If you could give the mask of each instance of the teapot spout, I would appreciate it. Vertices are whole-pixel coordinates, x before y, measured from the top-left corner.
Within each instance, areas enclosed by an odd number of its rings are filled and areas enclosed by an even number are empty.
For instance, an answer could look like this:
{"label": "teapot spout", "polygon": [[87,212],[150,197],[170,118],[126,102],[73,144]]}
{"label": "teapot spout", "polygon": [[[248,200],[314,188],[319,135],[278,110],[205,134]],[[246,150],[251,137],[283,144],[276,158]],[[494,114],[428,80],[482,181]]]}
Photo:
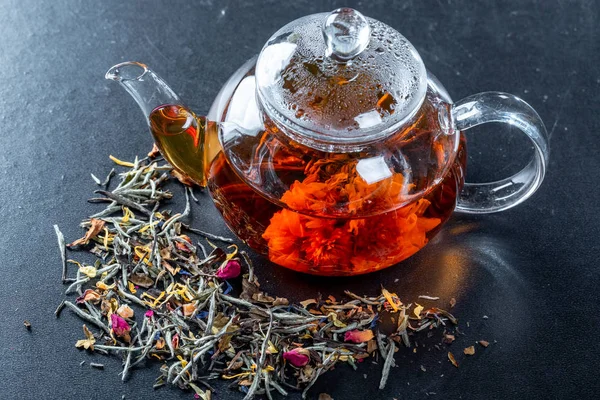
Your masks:
{"label": "teapot spout", "polygon": [[165,104],[180,104],[181,100],[166,83],[166,82],[144,64],[137,62],[124,62],[111,67],[106,73],[105,78],[120,83],[125,90],[132,96],[140,107],[147,118],[155,108]]}
{"label": "teapot spout", "polygon": [[216,147],[218,142],[216,124],[201,116],[197,116],[183,104],[179,98],[163,79],[143,64],[138,62],[124,62],[111,67],[105,75],[106,79],[117,81],[135,100],[144,114],[156,144],[163,156],[173,167],[199,185],[204,187],[206,183],[206,170],[208,163],[207,157],[210,152],[208,147]]}

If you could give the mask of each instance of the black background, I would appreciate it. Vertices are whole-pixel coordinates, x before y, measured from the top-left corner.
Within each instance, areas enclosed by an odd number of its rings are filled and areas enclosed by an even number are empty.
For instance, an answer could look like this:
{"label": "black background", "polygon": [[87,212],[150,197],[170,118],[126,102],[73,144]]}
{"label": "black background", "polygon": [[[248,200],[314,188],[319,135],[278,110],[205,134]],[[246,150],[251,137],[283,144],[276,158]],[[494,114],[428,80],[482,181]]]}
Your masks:
{"label": "black background", "polygon": [[[398,29],[416,46],[428,68],[442,81],[455,100],[480,91],[501,90],[521,96],[538,111],[552,136],[549,170],[542,188],[525,204],[500,214],[476,216],[456,215],[426,249],[400,265],[378,273],[351,279],[317,279],[292,273],[259,260],[258,274],[266,290],[298,301],[318,293],[338,295],[346,288],[373,296],[383,284],[406,301],[415,301],[420,293],[443,297],[438,304],[445,307],[452,296],[458,300],[453,310],[466,334],[449,347],[462,363],[458,370],[448,363],[445,351],[400,350],[386,390],[377,390],[381,365],[366,363],[355,372],[345,365],[326,375],[310,393],[313,398],[323,391],[338,399],[487,398],[591,398],[598,392],[599,267],[597,257],[600,216],[598,112],[600,105],[600,8],[597,1],[549,1],[521,0],[494,2],[469,0],[329,2],[303,1],[168,1],[160,2],[3,0],[0,4],[0,395],[4,399],[38,398],[53,399],[185,399],[193,396],[175,388],[151,389],[159,365],[135,371],[127,383],[120,383],[120,359],[88,354],[73,347],[82,336],[81,321],[66,310],[57,321],[52,312],[64,296],[60,278],[60,260],[52,225],[58,223],[68,242],[81,236],[80,220],[99,209],[85,201],[96,187],[89,172],[103,178],[112,166],[108,154],[127,160],[146,153],[153,145],[140,111],[119,86],[102,78],[109,66],[125,60],[141,60],[163,76],[195,111],[206,112],[220,87],[243,62],[257,53],[271,34],[287,22],[307,14],[349,5]],[[469,180],[499,178],[521,165],[527,142],[496,127],[482,127],[469,134]],[[206,193],[193,211],[194,224],[216,233],[229,234]],[[494,343],[466,360],[461,350],[481,338]],[[242,399],[242,394],[224,388],[215,394],[214,399]],[[103,372],[89,368],[89,360],[106,364]],[[31,333],[23,328],[24,318],[33,324]],[[182,195],[172,208],[181,209]]]}

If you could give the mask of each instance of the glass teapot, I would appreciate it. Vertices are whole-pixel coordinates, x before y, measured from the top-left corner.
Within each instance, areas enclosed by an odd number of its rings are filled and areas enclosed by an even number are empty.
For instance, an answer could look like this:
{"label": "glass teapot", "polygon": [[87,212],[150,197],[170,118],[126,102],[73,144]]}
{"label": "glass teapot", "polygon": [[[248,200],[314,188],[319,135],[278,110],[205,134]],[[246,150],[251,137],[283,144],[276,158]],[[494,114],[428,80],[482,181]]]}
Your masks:
{"label": "glass teapot", "polygon": [[[269,39],[258,56],[244,64],[222,88],[207,117],[195,115],[159,76],[139,62],[125,62],[110,68],[105,77],[117,81],[132,95],[145,114],[158,149],[174,167],[200,185],[208,187],[216,206],[232,231],[249,246],[278,265],[306,273],[321,275],[357,275],[382,269],[406,259],[425,246],[455,210],[470,213],[489,213],[508,209],[531,197],[543,180],[548,159],[547,133],[539,116],[526,102],[512,95],[498,92],[479,93],[454,103],[440,82],[427,70],[415,48],[396,30],[347,7],[332,12],[306,16],[284,26]],[[463,131],[486,122],[502,122],[516,127],[531,139],[535,152],[527,167],[513,176],[493,183],[465,184],[466,144]]]}

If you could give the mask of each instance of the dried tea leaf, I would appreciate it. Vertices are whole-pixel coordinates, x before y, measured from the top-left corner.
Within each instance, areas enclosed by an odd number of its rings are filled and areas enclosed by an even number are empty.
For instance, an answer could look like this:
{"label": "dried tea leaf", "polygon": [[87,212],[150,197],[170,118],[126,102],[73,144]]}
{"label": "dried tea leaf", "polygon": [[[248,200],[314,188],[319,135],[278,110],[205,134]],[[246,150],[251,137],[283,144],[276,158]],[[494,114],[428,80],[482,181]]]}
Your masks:
{"label": "dried tea leaf", "polygon": [[335,400],[328,394],[324,393],[320,393],[318,399],[319,400]]}
{"label": "dried tea leaf", "polygon": [[240,369],[244,364],[243,360],[241,359],[237,359],[239,360],[230,360],[232,361],[228,362],[226,370],[233,371]]}
{"label": "dried tea leaf", "polygon": [[252,295],[252,299],[255,301],[263,303],[271,303],[275,301],[275,298],[272,297],[268,295],[263,292],[259,292]]}
{"label": "dried tea leaf", "polygon": [[419,295],[418,298],[427,300],[431,300],[434,301],[439,300],[439,297],[435,296],[421,295]]}
{"label": "dried tea leaf", "polygon": [[448,358],[453,365],[454,365],[457,369],[459,366],[454,356],[451,352],[448,352]]}
{"label": "dried tea leaf", "polygon": [[134,166],[134,164],[133,163],[120,160],[115,157],[111,155],[109,155],[109,157],[112,161],[118,165],[125,167],[133,168]]}
{"label": "dried tea leaf", "polygon": [[252,300],[253,296],[259,292],[259,285],[257,285],[256,281],[250,282],[246,274],[243,278],[242,283],[242,292],[240,296],[243,300],[248,300],[246,301]]}
{"label": "dried tea leaf", "polygon": [[147,275],[146,275],[142,273],[135,273],[137,274],[132,274],[128,276],[129,281],[136,285],[141,287],[148,288],[152,287],[154,283],[154,280]]}
{"label": "dried tea leaf", "polygon": [[73,247],[88,243],[90,239],[95,237],[101,232],[104,227],[105,221],[93,218],[90,221],[91,225],[86,233],[82,238],[78,239],[71,243],[66,246]]}
{"label": "dried tea leaf", "polygon": [[27,330],[31,330],[31,324],[28,320],[24,320],[23,323],[25,327]]}
{"label": "dried tea leaf", "polygon": [[475,350],[474,346],[470,346],[466,348],[463,351],[465,355],[473,355],[475,354]]}
{"label": "dried tea leaf", "polygon": [[484,340],[481,340],[477,342],[482,346],[487,348],[489,346],[489,342]]}

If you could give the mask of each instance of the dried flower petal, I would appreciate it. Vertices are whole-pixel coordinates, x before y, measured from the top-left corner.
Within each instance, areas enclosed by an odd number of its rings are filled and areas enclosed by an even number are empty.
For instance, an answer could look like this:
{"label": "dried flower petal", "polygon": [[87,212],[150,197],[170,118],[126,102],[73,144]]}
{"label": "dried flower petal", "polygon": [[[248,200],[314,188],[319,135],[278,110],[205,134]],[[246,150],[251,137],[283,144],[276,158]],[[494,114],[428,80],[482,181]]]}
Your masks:
{"label": "dried flower petal", "polygon": [[145,288],[149,288],[154,285],[154,280],[147,275],[142,273],[137,273],[135,274],[131,274],[129,277],[129,281],[138,286]]}
{"label": "dried flower petal", "polygon": [[183,315],[187,317],[191,316],[194,312],[196,309],[196,307],[191,303],[187,303],[182,306]]}
{"label": "dried flower petal", "polygon": [[230,279],[235,278],[239,276],[241,272],[241,266],[238,260],[234,259],[224,262],[216,272],[216,276],[221,279]]}
{"label": "dried flower petal", "polygon": [[448,352],[448,358],[453,365],[457,368],[459,367],[459,366],[455,358],[451,352]]}
{"label": "dried flower petal", "polygon": [[453,296],[453,298],[451,298],[449,303],[451,308],[455,306],[456,304],[456,300]]}
{"label": "dried flower petal", "polygon": [[398,311],[400,306],[402,305],[401,301],[400,301],[395,293],[391,293],[387,290],[384,288],[382,288],[382,293],[385,298],[394,311]]}
{"label": "dried flower petal", "polygon": [[451,334],[445,334],[443,339],[444,343],[450,344],[455,341],[455,336]]}
{"label": "dried flower petal", "polygon": [[484,347],[488,347],[489,346],[489,342],[484,340],[482,340],[478,341],[479,344]]}
{"label": "dried flower petal", "polygon": [[84,323],[83,327],[83,331],[86,338],[87,339],[78,340],[75,345],[78,349],[79,348],[83,347],[85,349],[89,349],[93,351],[94,349],[95,337],[94,337],[92,332],[88,329],[86,325]]}
{"label": "dried flower petal", "polygon": [[284,352],[282,357],[292,365],[296,367],[303,367],[309,363],[310,359],[309,351],[300,347]]}
{"label": "dried flower petal", "polygon": [[125,304],[119,307],[116,312],[117,312],[118,315],[124,318],[131,318],[134,316],[134,312],[132,308]]}
{"label": "dried flower petal", "polygon": [[91,266],[84,266],[79,268],[80,272],[90,278],[95,278],[97,274],[97,270],[95,267]]}
{"label": "dried flower petal", "polygon": [[356,329],[351,331],[346,332],[344,336],[344,341],[348,342],[357,343],[363,343],[368,341],[374,338],[374,335],[371,329],[362,331]]}
{"label": "dried flower petal", "polygon": [[145,313],[145,317],[150,318],[152,318],[154,314],[154,311],[152,310],[147,310]]}
{"label": "dried flower petal", "polygon": [[317,304],[317,300],[315,299],[306,299],[308,300],[300,301],[302,302],[298,303],[302,305],[302,307],[306,308],[310,305],[313,304]]}
{"label": "dried flower petal", "polygon": [[93,302],[91,303],[97,304],[101,299],[101,295],[97,292],[91,289],[87,289],[83,294],[76,299],[76,302],[80,304],[86,301]]}
{"label": "dried flower petal", "polygon": [[414,315],[419,319],[421,319],[421,312],[423,311],[424,307],[418,304],[417,303],[413,311]]}
{"label": "dried flower petal", "polygon": [[470,346],[466,348],[463,351],[465,355],[473,355],[475,354],[475,350],[474,346]]}
{"label": "dried flower petal", "polygon": [[101,220],[93,218],[90,220],[91,225],[86,233],[82,238],[78,239],[71,243],[66,246],[68,247],[73,247],[88,243],[90,239],[96,237],[102,230],[104,226],[105,222]]}

